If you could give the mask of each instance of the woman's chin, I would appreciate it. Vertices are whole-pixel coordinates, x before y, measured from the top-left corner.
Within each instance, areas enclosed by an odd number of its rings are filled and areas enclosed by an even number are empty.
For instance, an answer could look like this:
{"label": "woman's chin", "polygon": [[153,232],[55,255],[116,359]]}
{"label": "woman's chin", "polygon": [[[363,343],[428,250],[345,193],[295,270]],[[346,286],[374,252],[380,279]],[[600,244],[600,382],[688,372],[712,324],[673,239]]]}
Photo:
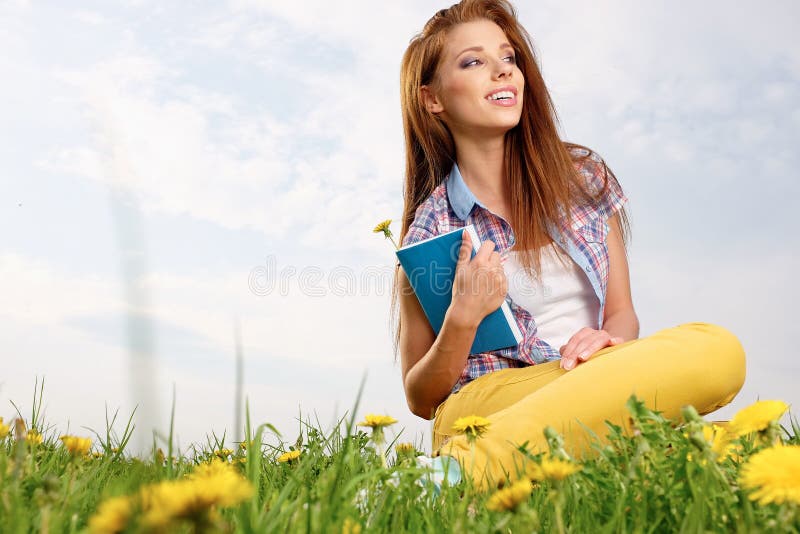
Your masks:
{"label": "woman's chin", "polygon": [[518,125],[520,121],[518,120],[511,120],[496,122],[490,125],[486,125],[485,129],[490,131],[494,131],[500,134],[504,134]]}
{"label": "woman's chin", "polygon": [[482,135],[491,136],[501,136],[518,125],[520,121],[520,117],[509,117],[504,120],[499,120],[496,116],[494,120],[477,122],[473,123],[462,124],[463,132],[469,137],[475,136],[475,132],[481,132]]}

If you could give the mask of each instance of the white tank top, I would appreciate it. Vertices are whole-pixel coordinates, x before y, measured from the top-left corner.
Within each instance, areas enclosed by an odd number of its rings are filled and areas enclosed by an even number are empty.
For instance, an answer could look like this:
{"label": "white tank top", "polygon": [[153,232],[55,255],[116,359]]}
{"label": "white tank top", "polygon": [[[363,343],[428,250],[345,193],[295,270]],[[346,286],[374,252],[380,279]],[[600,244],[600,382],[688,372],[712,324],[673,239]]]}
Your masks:
{"label": "white tank top", "polygon": [[[538,326],[537,335],[558,351],[579,330],[584,327],[598,328],[597,319],[599,312],[600,303],[588,278],[582,269],[554,243],[542,248],[540,276],[531,277],[526,274],[520,262],[519,251],[508,251],[503,263],[504,270],[507,277],[509,297],[518,305],[530,312]],[[556,257],[556,253],[568,262],[568,269]]]}

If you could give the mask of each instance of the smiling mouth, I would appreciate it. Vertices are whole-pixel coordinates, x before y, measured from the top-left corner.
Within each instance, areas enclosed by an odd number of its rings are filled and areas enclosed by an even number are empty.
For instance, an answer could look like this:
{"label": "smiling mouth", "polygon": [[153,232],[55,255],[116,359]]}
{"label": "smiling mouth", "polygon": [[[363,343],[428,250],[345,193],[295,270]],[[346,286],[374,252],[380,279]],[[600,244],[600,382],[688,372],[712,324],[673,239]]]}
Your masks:
{"label": "smiling mouth", "polygon": [[509,90],[505,91],[500,91],[492,94],[486,97],[486,100],[492,101],[509,100],[516,100],[516,95],[512,91]]}
{"label": "smiling mouth", "polygon": [[510,91],[502,91],[489,96],[484,99],[489,102],[489,103],[496,106],[507,107],[514,107],[517,103],[517,96]]}

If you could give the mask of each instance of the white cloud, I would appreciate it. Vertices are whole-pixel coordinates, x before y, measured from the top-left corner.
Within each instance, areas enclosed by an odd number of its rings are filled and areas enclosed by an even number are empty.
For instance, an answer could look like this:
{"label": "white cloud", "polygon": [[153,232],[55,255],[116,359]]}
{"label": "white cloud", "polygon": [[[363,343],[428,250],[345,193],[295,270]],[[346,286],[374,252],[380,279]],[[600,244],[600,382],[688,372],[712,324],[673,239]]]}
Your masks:
{"label": "white cloud", "polygon": [[79,21],[89,25],[96,26],[104,24],[108,22],[107,18],[99,12],[87,10],[79,10],[74,13],[73,16],[75,19]]}
{"label": "white cloud", "polygon": [[[618,2],[599,4],[562,4],[561,11],[539,15],[539,7],[525,6],[523,20],[542,50],[545,76],[556,99],[569,138],[605,147],[605,152],[628,158],[634,156],[658,161],[704,165],[710,158],[736,163],[737,151],[769,156],[778,152],[788,139],[787,108],[797,108],[798,93],[790,88],[797,86],[800,55],[787,25],[787,17],[778,17],[757,7],[713,2],[692,7],[691,18],[684,9],[631,2]],[[796,4],[785,4],[787,12],[798,12]],[[569,32],[556,22],[569,20]],[[633,119],[638,127],[630,127]]]}
{"label": "white cloud", "polygon": [[[121,58],[97,66],[85,73],[71,73],[65,78],[79,86],[86,96],[87,116],[94,126],[93,146],[56,148],[41,164],[51,171],[78,172],[109,184],[124,186],[138,197],[144,210],[177,215],[185,214],[233,229],[254,227],[268,236],[284,236],[297,226],[308,229],[301,234],[304,245],[331,248],[331,240],[324,233],[335,228],[338,236],[337,249],[347,242],[355,249],[364,248],[365,237],[376,219],[390,212],[381,174],[386,175],[378,159],[387,152],[353,139],[353,135],[367,136],[363,120],[341,120],[345,115],[358,113],[353,101],[376,102],[376,97],[358,96],[346,88],[345,78],[307,81],[311,97],[319,96],[316,107],[307,115],[284,122],[262,113],[249,113],[224,95],[210,93],[198,87],[178,85],[178,95],[168,98],[157,94],[169,80],[167,68],[152,58]],[[340,149],[309,154],[306,158],[293,154],[307,138],[328,137],[340,140]],[[321,89],[323,84],[340,90],[327,96]],[[385,206],[382,213],[369,208]],[[216,120],[214,114],[223,114],[224,120]],[[365,191],[355,192],[360,183]]]}
{"label": "white cloud", "polygon": [[113,283],[90,273],[80,277],[70,276],[49,264],[39,260],[35,260],[13,253],[1,253],[0,258],[0,284],[5,305],[0,310],[0,316],[25,322],[31,326],[43,327],[61,323],[67,318],[74,315],[118,313],[123,309],[123,303]]}

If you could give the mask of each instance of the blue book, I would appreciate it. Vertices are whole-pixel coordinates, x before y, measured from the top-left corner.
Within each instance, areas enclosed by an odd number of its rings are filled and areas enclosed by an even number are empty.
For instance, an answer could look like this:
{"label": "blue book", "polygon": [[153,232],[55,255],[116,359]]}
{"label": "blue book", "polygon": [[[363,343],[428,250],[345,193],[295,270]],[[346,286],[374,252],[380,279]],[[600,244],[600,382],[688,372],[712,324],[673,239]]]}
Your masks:
{"label": "blue book", "polygon": [[[458,255],[462,240],[462,233],[465,228],[469,233],[473,247],[470,257],[474,257],[480,246],[480,240],[474,227],[471,223],[465,227],[445,233],[399,248],[395,253],[434,331],[437,335],[441,329],[446,312],[451,302],[454,278]],[[486,316],[479,325],[470,352],[474,354],[505,348],[518,345],[523,337],[507,301],[503,301],[500,307]]]}

